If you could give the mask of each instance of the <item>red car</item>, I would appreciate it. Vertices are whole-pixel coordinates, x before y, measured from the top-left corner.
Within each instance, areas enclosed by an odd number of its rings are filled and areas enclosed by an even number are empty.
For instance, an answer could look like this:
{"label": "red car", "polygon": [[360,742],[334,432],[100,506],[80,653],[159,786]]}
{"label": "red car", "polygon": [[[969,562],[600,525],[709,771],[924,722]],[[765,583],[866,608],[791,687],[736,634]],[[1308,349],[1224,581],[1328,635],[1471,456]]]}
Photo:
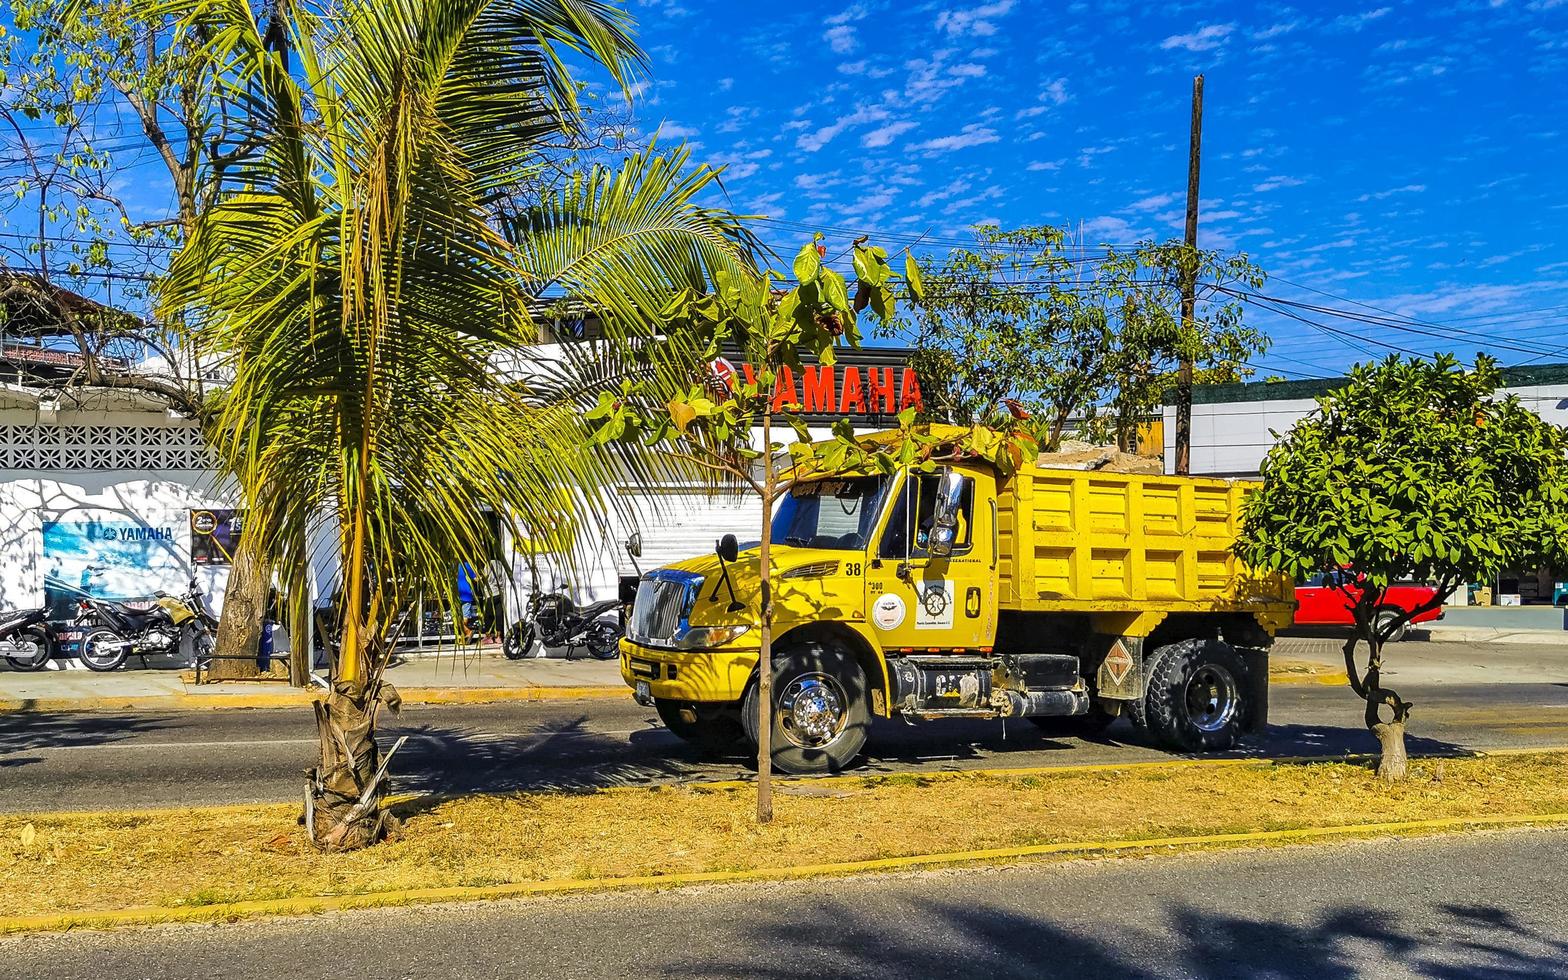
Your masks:
{"label": "red car", "polygon": [[[1294,621],[1296,626],[1349,626],[1354,624],[1350,609],[1359,592],[1354,573],[1348,570],[1320,574],[1297,586],[1295,591],[1298,607]],[[1408,611],[1430,601],[1437,594],[1435,589],[1426,585],[1407,584],[1390,586],[1385,593],[1375,622],[1380,626],[1400,610]],[[1412,619],[1411,623],[1423,623],[1442,619],[1443,613],[1440,606],[1421,613]],[[1407,627],[1403,626],[1388,640],[1397,642],[1403,638]],[[1341,582],[1349,582],[1350,597],[1339,587]]]}

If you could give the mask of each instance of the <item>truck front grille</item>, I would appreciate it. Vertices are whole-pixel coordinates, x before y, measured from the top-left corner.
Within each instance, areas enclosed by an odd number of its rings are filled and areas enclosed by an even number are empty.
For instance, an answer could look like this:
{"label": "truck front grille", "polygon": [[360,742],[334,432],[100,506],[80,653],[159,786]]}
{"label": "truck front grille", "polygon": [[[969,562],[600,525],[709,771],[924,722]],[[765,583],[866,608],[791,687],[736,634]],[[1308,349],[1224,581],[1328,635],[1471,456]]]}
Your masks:
{"label": "truck front grille", "polygon": [[658,644],[669,643],[675,638],[682,624],[694,586],[693,580],[650,576],[639,584],[628,633],[633,642]]}

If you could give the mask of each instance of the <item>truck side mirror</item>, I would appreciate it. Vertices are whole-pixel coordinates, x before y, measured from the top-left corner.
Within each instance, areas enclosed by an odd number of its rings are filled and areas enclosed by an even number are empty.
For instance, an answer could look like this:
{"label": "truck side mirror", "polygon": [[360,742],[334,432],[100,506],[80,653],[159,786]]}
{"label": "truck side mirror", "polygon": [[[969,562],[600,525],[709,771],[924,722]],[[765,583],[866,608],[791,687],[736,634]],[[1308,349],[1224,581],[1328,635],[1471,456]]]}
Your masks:
{"label": "truck side mirror", "polygon": [[932,523],[927,544],[928,555],[935,558],[946,558],[952,553],[957,538],[958,520],[965,480],[962,475],[949,468],[944,470],[938,482],[934,504]]}
{"label": "truck side mirror", "polygon": [[627,552],[633,557],[640,557],[642,554],[642,538],[640,532],[633,532],[628,538],[625,545]]}
{"label": "truck side mirror", "polygon": [[735,534],[731,533],[723,536],[716,544],[716,553],[720,560],[726,564],[735,562],[738,555],[738,541]]}

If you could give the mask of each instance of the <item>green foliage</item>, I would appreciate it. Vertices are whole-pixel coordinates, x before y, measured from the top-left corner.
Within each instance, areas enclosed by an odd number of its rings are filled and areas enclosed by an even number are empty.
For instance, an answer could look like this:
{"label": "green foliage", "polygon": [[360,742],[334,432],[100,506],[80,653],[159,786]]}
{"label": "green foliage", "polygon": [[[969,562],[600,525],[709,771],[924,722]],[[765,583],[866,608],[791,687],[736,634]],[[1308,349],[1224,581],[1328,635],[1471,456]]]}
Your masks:
{"label": "green foliage", "polygon": [[1037,435],[1048,449],[1057,446],[1071,417],[1082,420],[1094,438],[1113,434],[1124,447],[1135,443],[1137,422],[1159,409],[1184,353],[1194,359],[1200,384],[1239,380],[1252,373],[1245,363],[1267,347],[1267,337],[1244,324],[1242,303],[1210,288],[1202,289],[1192,329],[1183,328],[1179,306],[1181,276],[1192,274],[1205,288],[1239,282],[1256,289],[1264,275],[1244,256],[1189,250],[1183,244],[1143,242],[1128,252],[1113,247],[1087,261],[1058,228],[1040,226],[1006,230],[986,225],[976,230],[976,246],[952,250],[941,266],[930,273],[926,299],[915,315],[887,330],[911,342],[932,417],[950,422],[1006,424],[1007,416],[1028,412]]}
{"label": "green foliage", "polygon": [[[837,348],[861,346],[860,314],[868,308],[879,322],[896,315],[896,276],[883,249],[858,240],[851,245],[858,286],[851,302],[843,276],[823,263],[823,236],[818,234],[795,255],[792,266],[798,285],[780,294],[772,271],[757,277],[719,273],[712,293],[684,293],[666,308],[663,332],[670,343],[701,351],[697,363],[706,363],[730,345],[738,346],[758,373],[725,386],[712,375],[652,377],[602,392],[588,417],[599,443],[635,442],[662,446],[720,477],[751,488],[767,503],[794,479],[809,472],[850,470],[892,472],[901,466],[930,470],[943,460],[980,456],[1006,471],[1019,466],[1033,443],[1025,433],[1002,433],[982,425],[960,428],[918,425],[913,407],[899,413],[899,438],[857,439],[848,418],[834,423],[830,440],[814,442],[795,402],[777,384],[783,372],[801,370],[801,351],[810,351],[822,365],[832,365]],[[788,447],[790,476],[775,485],[770,467],[759,482],[754,469],[766,451],[752,444],[752,433],[765,422],[790,427],[797,437]],[[913,298],[919,268],[906,256],[904,280]],[[777,442],[766,449],[769,458],[785,449]]]}
{"label": "green foliage", "polygon": [[1250,566],[1280,570],[1299,578],[1348,565],[1363,575],[1374,591],[1398,580],[1427,581],[1446,591],[1465,581],[1488,579],[1501,569],[1568,554],[1568,431],[1548,424],[1511,396],[1498,396],[1501,375],[1494,362],[1482,356],[1468,372],[1450,355],[1430,361],[1394,358],[1353,368],[1347,384],[1318,399],[1318,408],[1279,440],[1262,465],[1263,487],[1248,497],[1237,553]]}
{"label": "green foliage", "polygon": [[729,215],[697,205],[717,174],[687,167],[685,154],[633,156],[615,170],[595,169],[522,214],[498,215],[506,190],[575,119],[577,89],[563,58],[596,64],[623,86],[639,58],[622,11],[591,0],[417,0],[396,4],[350,0],[319,20],[306,7],[283,6],[292,66],[286,66],[243,0],[179,0],[187,37],[204,38],[224,86],[224,103],[250,150],[215,205],[202,214],[161,291],[163,309],[187,316],[197,348],[233,375],[211,438],[240,483],[252,516],[248,526],[292,590],[303,584],[309,529],[330,514],[345,557],[346,650],[362,656],[413,591],[452,604],[452,569],[489,551],[488,513],[513,521],[516,535],[566,547],[574,512],[603,508],[596,490],[611,481],[610,460],[591,450],[578,401],[587,381],[562,369],[500,373],[495,366],[536,342],[545,293],[561,290],[606,315],[606,329],[619,347],[649,346],[658,311],[675,290],[750,268],[750,239]]}

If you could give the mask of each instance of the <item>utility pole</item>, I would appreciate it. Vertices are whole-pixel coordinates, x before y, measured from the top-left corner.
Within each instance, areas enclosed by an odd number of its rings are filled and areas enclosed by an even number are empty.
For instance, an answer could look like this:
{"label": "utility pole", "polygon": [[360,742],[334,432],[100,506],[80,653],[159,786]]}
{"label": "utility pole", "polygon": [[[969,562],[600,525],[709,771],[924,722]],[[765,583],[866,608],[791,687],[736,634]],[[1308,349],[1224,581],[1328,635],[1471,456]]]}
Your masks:
{"label": "utility pole", "polygon": [[1186,475],[1190,472],[1192,391],[1194,366],[1191,358],[1190,341],[1195,332],[1195,297],[1197,266],[1197,235],[1202,114],[1204,75],[1198,74],[1193,81],[1185,229],[1186,256],[1182,271],[1180,310],[1180,361],[1178,371],[1176,399],[1175,474]]}

